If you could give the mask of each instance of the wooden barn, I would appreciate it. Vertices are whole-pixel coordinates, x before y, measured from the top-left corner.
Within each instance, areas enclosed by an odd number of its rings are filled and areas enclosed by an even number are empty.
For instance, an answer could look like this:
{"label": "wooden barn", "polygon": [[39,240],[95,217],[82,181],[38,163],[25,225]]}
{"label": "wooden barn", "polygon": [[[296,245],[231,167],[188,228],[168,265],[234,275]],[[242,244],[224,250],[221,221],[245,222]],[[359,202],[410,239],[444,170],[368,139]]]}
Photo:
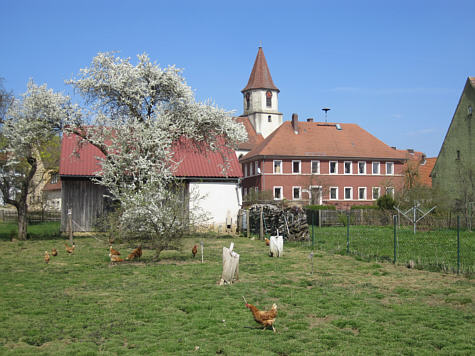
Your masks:
{"label": "wooden barn", "polygon": [[[97,148],[89,144],[83,144],[78,150],[78,136],[64,134],[61,147],[60,176],[62,182],[61,231],[66,231],[68,227],[68,210],[72,213],[73,228],[75,232],[96,230],[98,220],[111,206],[104,187],[100,185],[93,183],[92,179],[102,170],[97,157],[104,157]],[[202,198],[199,203],[201,208],[207,212],[210,218],[204,225],[224,226],[229,218],[235,223],[240,204],[240,194],[239,181],[242,176],[241,167],[233,150],[224,155],[230,164],[225,177],[222,173],[223,157],[219,152],[203,154],[182,147],[175,152],[177,158],[182,161],[175,175],[185,182],[185,194],[193,188]]]}

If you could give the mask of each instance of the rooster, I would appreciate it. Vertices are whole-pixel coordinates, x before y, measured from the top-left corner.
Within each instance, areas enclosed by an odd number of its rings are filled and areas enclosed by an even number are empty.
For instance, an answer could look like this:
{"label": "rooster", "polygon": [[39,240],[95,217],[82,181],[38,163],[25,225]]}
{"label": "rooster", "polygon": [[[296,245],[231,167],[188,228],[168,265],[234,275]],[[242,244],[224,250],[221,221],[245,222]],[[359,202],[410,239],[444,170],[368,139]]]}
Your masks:
{"label": "rooster", "polygon": [[65,242],[65,248],[68,253],[71,254],[74,252],[75,248],[75,243],[73,242],[72,246],[68,246]]}
{"label": "rooster", "polygon": [[266,247],[267,246],[271,245],[270,244],[270,240],[267,238],[265,238]]}
{"label": "rooster", "polygon": [[197,251],[197,245],[194,245],[193,249],[192,247],[192,252],[193,258],[195,258]]}
{"label": "rooster", "polygon": [[128,255],[127,260],[132,260],[136,258],[138,258],[140,260],[141,255],[142,257],[142,247],[140,246],[135,249]]}
{"label": "rooster", "polygon": [[51,252],[52,256],[57,256],[58,252],[57,252],[56,248],[53,248]]}
{"label": "rooster", "polygon": [[250,309],[256,322],[264,326],[263,330],[264,330],[269,326],[271,326],[275,334],[276,331],[273,325],[275,321],[275,319],[277,315],[277,305],[274,303],[272,306],[271,310],[267,311],[261,311],[257,309],[254,305],[250,304],[247,303],[244,297],[243,298],[245,302],[245,306]]}
{"label": "rooster", "polygon": [[112,246],[111,244],[109,249],[110,251],[111,256],[112,255],[120,255],[120,252],[116,250],[112,247]]}
{"label": "rooster", "polygon": [[50,257],[48,251],[45,251],[44,260],[46,264],[48,264],[50,260]]}

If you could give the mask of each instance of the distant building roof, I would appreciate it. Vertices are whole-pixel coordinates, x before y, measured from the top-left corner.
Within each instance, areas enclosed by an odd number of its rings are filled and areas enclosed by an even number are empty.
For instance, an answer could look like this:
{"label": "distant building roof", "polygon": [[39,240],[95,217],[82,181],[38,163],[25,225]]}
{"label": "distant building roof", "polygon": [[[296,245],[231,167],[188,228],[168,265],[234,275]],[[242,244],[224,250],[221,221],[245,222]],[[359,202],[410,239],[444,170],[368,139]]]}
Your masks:
{"label": "distant building roof", "polygon": [[419,182],[424,185],[431,187],[432,185],[432,179],[430,175],[437,159],[437,157],[432,157],[434,158],[426,158],[424,163],[419,164]]}
{"label": "distant building roof", "polygon": [[262,135],[263,134],[257,134],[255,130],[248,117],[246,116],[243,116],[239,117],[234,117],[235,121],[243,124],[247,132],[248,138],[246,142],[243,142],[239,144],[238,149],[241,150],[249,151],[253,149],[257,144],[261,143],[264,139]]}
{"label": "distant building roof", "polygon": [[259,47],[252,71],[251,72],[249,80],[245,88],[240,92],[243,92],[252,89],[270,89],[280,91],[273,82],[262,48],[263,47]]}
{"label": "distant building roof", "polygon": [[[175,147],[175,155],[174,159],[181,162],[175,175],[182,178],[237,178],[242,177],[242,170],[233,150],[228,150],[221,152],[198,152],[192,149],[191,145],[180,145]],[[96,147],[88,143],[84,143],[78,148],[79,139],[77,135],[71,134],[64,134],[62,140],[60,166],[59,174],[63,177],[90,177],[97,176],[102,169],[97,159],[105,156]],[[229,163],[229,168],[226,172],[226,176],[222,172],[222,168],[225,163],[224,157]]]}
{"label": "distant building roof", "polygon": [[387,145],[357,125],[356,124],[312,122],[298,122],[298,135],[295,131],[291,121],[285,122],[262,142],[258,145],[241,159],[246,160],[256,156],[277,156],[300,157],[328,157],[363,158],[382,159],[405,160],[407,155]]}

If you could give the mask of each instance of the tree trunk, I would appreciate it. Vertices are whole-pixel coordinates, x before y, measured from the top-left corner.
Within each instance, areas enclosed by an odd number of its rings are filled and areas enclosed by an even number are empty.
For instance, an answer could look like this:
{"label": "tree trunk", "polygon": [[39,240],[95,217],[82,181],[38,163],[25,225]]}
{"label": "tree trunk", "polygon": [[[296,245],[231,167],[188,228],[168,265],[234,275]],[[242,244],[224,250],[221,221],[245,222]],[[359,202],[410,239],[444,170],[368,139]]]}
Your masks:
{"label": "tree trunk", "polygon": [[23,205],[21,201],[20,203],[17,207],[18,221],[18,239],[21,240],[26,240],[27,236],[27,206],[26,201]]}

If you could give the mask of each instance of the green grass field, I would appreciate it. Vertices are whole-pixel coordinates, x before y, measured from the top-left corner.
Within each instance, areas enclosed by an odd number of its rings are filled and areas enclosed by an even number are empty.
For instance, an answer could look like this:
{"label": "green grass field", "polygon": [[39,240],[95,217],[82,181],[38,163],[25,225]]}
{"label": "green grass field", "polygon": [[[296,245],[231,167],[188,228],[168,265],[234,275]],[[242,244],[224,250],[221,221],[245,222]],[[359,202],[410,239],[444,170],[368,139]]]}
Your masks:
{"label": "green grass field", "polygon": [[[53,232],[49,239],[44,232],[39,239],[32,233],[31,240],[11,242],[0,234],[0,354],[25,355],[119,355],[123,354],[144,355],[311,355],[315,354],[346,355],[386,354],[391,355],[467,355],[475,353],[474,302],[474,281],[463,276],[412,269],[384,262],[368,262],[319,250],[313,260],[314,274],[307,247],[295,244],[284,245],[284,257],[271,259],[267,255],[268,249],[262,241],[243,238],[209,237],[204,239],[204,260],[191,258],[191,247],[203,238],[185,238],[183,251],[165,251],[158,262],[152,262],[153,251],[145,250],[142,261],[110,265],[107,240],[100,236],[75,237],[77,248],[73,255],[66,254],[62,239]],[[217,286],[222,270],[222,246],[229,246],[230,242],[235,242],[235,251],[240,253],[240,280],[233,285]],[[269,330],[262,331],[243,302],[242,296],[260,308],[267,309],[275,302],[280,311],[275,324],[277,334]],[[46,265],[43,260],[44,250],[59,249],[59,254]],[[133,246],[114,244],[125,255]]]}
{"label": "green grass field", "polygon": [[[405,264],[411,260],[415,262],[416,268],[425,269],[433,271],[452,272],[457,272],[457,230],[449,230],[419,231],[414,235],[412,227],[404,227],[397,230],[397,263]],[[377,260],[394,261],[394,231],[392,227],[350,226],[350,254]],[[347,248],[347,227],[327,227],[321,228],[315,227],[313,231],[315,236],[315,247],[333,253],[346,254]],[[460,231],[460,273],[472,275],[475,273],[475,232],[466,231]]]}

